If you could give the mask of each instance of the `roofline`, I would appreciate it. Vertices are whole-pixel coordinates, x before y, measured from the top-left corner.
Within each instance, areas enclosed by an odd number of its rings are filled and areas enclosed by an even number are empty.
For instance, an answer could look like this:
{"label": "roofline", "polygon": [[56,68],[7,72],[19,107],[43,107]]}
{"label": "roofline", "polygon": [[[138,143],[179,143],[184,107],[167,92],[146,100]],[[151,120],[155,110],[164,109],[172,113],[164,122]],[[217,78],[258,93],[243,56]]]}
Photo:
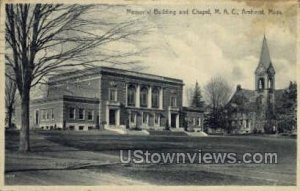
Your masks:
{"label": "roofline", "polygon": [[[123,69],[109,67],[101,66],[100,67],[90,68],[83,70],[81,70],[69,72],[58,74],[52,77],[50,77],[48,83],[52,83],[62,81],[73,78],[86,76],[87,75],[92,75],[106,73],[117,74],[125,76],[128,76],[136,78],[146,79],[158,81],[163,81],[169,83],[173,83],[181,85],[184,85],[183,80],[174,78],[151,74]],[[91,72],[89,73],[86,72]]]}
{"label": "roofline", "polygon": [[64,96],[52,97],[40,98],[31,100],[30,104],[37,104],[42,102],[46,103],[44,102],[59,101],[75,101],[82,102],[95,103],[99,103],[99,99],[97,98],[82,97],[78,96],[62,95]]}

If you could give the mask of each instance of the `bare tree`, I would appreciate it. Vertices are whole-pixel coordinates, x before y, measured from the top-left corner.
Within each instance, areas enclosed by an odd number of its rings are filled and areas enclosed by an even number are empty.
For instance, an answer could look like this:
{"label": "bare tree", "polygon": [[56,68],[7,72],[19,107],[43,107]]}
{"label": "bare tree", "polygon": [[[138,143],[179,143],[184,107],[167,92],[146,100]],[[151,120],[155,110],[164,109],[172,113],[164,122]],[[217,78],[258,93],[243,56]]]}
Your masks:
{"label": "bare tree", "polygon": [[225,123],[226,125],[226,120],[224,111],[223,109],[225,105],[228,101],[230,97],[231,93],[231,89],[227,81],[221,77],[213,77],[204,88],[207,102],[208,102],[209,108],[211,110],[209,110],[205,120],[206,127],[207,126],[214,129],[221,128],[226,128]]}
{"label": "bare tree", "polygon": [[6,116],[6,124],[10,129],[12,126],[12,117],[15,110],[16,92],[16,86],[15,82],[8,78],[6,78],[5,85],[5,98]]}
{"label": "bare tree", "polygon": [[133,64],[137,61],[128,59],[126,62],[124,58],[137,54],[137,51],[123,52],[125,51],[116,51],[107,49],[108,45],[121,41],[129,43],[134,41],[139,34],[145,34],[145,26],[139,24],[139,20],[136,19],[114,22],[106,18],[98,18],[91,16],[91,13],[105,11],[111,7],[108,5],[102,5],[103,9],[99,10],[99,6],[91,5],[33,4],[6,4],[5,8],[6,12],[5,30],[6,34],[6,52],[5,56],[6,62],[6,67],[10,67],[13,71],[14,75],[6,75],[15,82],[21,99],[21,125],[19,150],[25,152],[30,150],[29,137],[29,111],[30,91],[32,87],[44,82],[49,76],[64,70],[69,70],[78,67],[91,67],[98,62],[105,62],[113,64]]}
{"label": "bare tree", "polygon": [[208,103],[211,107],[213,109],[217,109],[224,106],[228,101],[230,97],[231,93],[231,89],[227,81],[221,77],[213,77],[204,88],[205,92],[205,96]]}

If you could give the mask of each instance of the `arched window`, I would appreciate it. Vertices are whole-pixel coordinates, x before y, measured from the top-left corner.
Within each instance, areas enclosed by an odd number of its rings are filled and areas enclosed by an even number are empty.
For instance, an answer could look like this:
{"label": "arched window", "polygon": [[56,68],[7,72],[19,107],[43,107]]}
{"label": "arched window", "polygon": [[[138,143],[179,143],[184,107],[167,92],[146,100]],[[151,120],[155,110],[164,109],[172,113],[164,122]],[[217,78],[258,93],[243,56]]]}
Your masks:
{"label": "arched window", "polygon": [[127,94],[127,105],[130,106],[135,106],[135,99],[136,89],[134,85],[130,85],[129,87],[128,85]]}
{"label": "arched window", "polygon": [[270,90],[273,86],[273,82],[272,78],[269,78],[268,81],[268,87]]}
{"label": "arched window", "polygon": [[258,89],[261,90],[265,88],[264,78],[260,78],[258,82]]}
{"label": "arched window", "polygon": [[158,108],[159,106],[159,89],[155,87],[154,89],[153,87],[152,94],[152,107],[154,108]]}
{"label": "arched window", "polygon": [[147,107],[148,97],[148,89],[146,87],[142,87],[140,93],[140,103],[141,107]]}

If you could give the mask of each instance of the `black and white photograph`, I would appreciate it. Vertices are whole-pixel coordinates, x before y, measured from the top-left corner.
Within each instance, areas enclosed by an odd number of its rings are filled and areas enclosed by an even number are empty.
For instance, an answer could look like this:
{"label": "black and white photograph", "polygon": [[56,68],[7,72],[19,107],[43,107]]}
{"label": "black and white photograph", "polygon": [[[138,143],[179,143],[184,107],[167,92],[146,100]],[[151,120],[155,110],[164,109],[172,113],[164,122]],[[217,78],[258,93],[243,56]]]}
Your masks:
{"label": "black and white photograph", "polygon": [[22,190],[23,186],[37,190],[41,186],[47,190],[54,186],[92,186],[85,190],[95,190],[105,186],[146,186],[160,186],[155,188],[180,186],[183,190],[191,188],[196,189],[208,186],[256,186],[254,190],[282,188],[297,190],[297,176],[299,169],[297,162],[297,106],[297,33],[299,2],[279,0],[274,1],[236,0],[212,1],[103,1],[10,1],[2,0],[0,4],[0,54],[2,63],[1,70],[1,117],[2,173],[3,180],[0,190]]}

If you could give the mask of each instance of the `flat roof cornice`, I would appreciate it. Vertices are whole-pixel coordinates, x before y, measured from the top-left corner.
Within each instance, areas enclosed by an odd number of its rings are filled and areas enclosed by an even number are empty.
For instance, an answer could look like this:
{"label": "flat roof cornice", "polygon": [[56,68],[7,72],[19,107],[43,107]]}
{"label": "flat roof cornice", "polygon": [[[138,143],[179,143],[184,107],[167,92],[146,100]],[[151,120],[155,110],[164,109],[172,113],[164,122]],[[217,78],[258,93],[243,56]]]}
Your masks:
{"label": "flat roof cornice", "polygon": [[49,83],[53,83],[70,79],[74,78],[87,76],[101,74],[105,74],[105,73],[122,76],[127,76],[135,78],[151,80],[159,81],[169,83],[173,83],[181,85],[184,85],[183,80],[174,78],[167,77],[151,74],[121,69],[114,68],[108,67],[98,67],[96,68],[88,69],[81,71],[82,70],[78,71],[64,73],[56,75],[50,78],[49,79]]}

